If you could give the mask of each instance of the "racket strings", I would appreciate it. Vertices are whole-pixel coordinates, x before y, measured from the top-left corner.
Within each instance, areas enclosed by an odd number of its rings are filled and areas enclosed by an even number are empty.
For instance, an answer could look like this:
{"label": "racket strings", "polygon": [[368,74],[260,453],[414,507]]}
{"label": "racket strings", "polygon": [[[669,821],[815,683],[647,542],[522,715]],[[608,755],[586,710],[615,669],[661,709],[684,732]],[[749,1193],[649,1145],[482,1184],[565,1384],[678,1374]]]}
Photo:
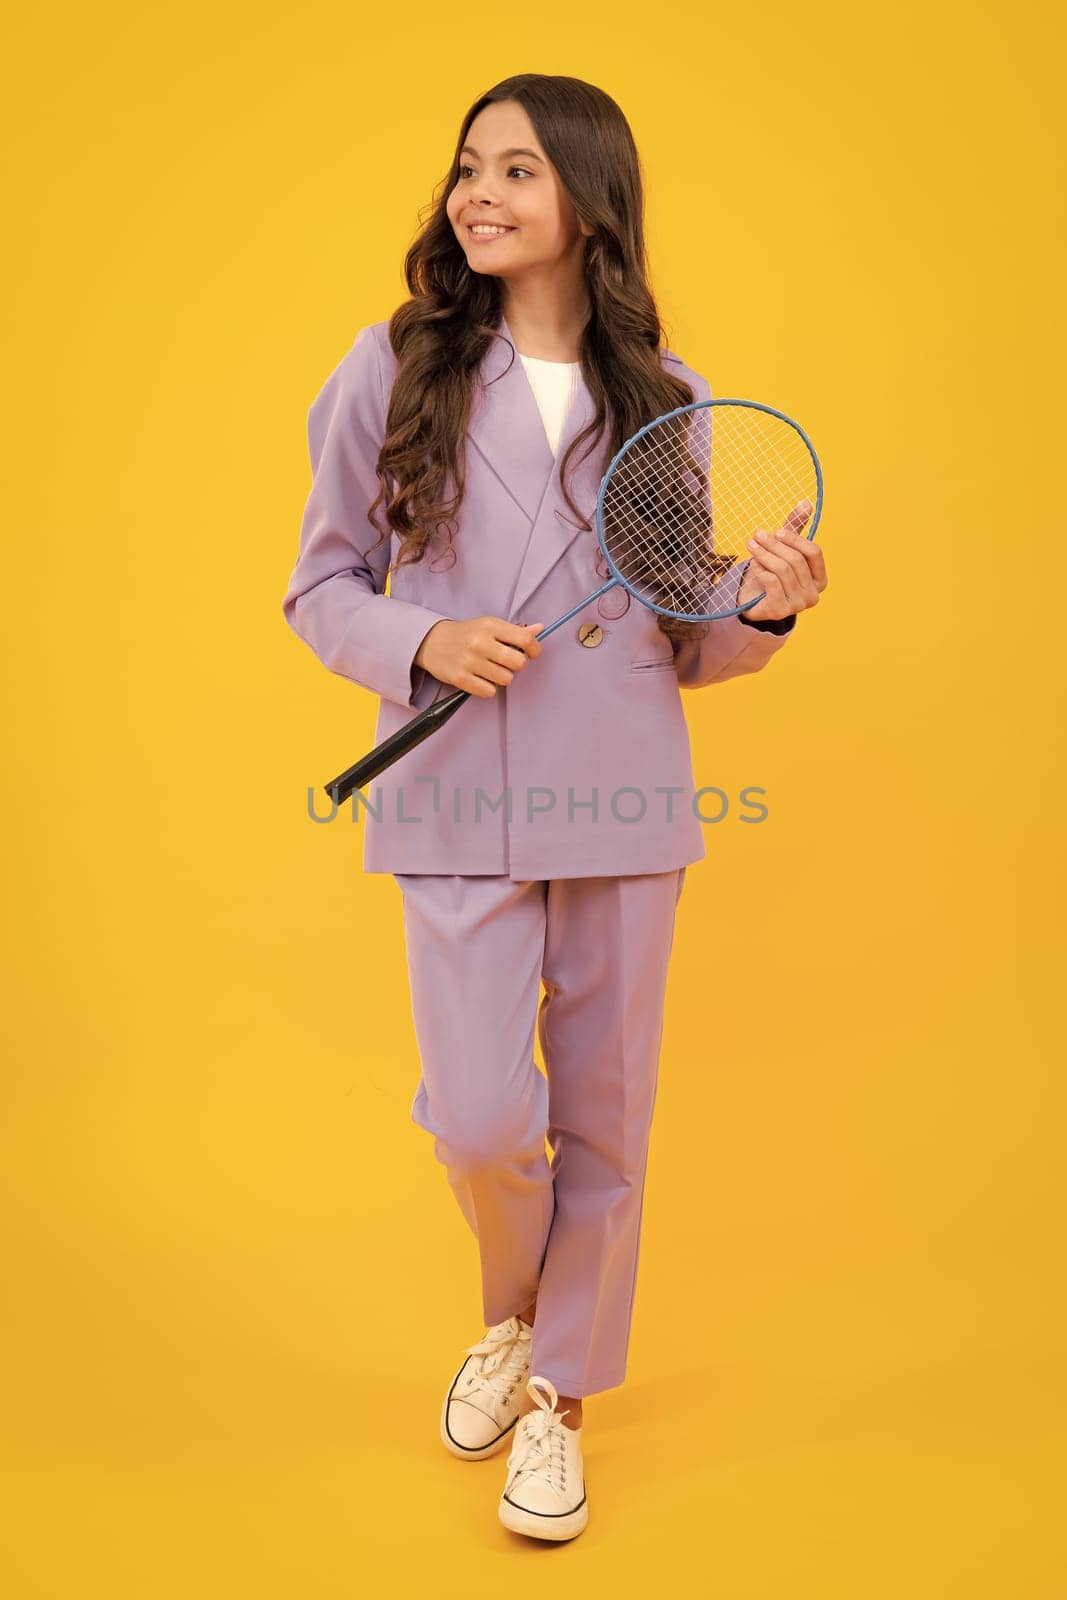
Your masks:
{"label": "racket strings", "polygon": [[700,405],[659,422],[637,437],[615,464],[602,492],[601,527],[605,552],[628,587],[642,599],[667,612],[690,617],[711,617],[734,609],[743,566],[752,556],[746,544],[757,528],[776,530],[802,498],[815,499],[816,479],[811,451],[799,431],[782,417],[753,406],[724,402]]}

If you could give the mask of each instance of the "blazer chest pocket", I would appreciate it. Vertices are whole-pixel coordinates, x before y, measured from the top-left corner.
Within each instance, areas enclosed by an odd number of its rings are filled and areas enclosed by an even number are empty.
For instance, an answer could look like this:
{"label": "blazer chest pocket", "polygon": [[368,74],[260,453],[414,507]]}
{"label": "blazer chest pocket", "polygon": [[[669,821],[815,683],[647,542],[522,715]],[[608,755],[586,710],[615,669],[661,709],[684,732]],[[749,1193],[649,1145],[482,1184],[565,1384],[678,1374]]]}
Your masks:
{"label": "blazer chest pocket", "polygon": [[659,655],[630,663],[630,671],[634,673],[645,673],[661,671],[674,668],[675,662],[673,651],[666,655]]}

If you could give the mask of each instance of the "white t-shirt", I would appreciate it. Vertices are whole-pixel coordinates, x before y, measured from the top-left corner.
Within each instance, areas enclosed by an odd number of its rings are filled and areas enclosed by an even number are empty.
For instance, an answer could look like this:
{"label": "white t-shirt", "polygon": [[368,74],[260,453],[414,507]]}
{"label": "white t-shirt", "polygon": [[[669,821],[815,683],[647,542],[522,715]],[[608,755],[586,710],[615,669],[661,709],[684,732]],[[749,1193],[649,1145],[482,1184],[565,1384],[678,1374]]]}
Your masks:
{"label": "white t-shirt", "polygon": [[561,363],[520,355],[539,407],[553,455],[557,454],[563,427],[573,399],[581,369],[581,363]]}

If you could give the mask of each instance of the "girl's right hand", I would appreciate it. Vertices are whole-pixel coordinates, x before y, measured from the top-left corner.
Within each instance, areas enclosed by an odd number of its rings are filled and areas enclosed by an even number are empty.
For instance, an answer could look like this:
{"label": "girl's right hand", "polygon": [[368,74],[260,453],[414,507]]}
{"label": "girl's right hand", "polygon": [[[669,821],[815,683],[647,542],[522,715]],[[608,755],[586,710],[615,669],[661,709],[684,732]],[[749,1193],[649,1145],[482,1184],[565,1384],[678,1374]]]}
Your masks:
{"label": "girl's right hand", "polygon": [[516,624],[489,614],[466,620],[442,619],[430,628],[414,657],[414,663],[442,681],[478,697],[489,698],[496,694],[496,685],[510,685],[516,672],[541,653],[541,646],[535,637],[545,623]]}

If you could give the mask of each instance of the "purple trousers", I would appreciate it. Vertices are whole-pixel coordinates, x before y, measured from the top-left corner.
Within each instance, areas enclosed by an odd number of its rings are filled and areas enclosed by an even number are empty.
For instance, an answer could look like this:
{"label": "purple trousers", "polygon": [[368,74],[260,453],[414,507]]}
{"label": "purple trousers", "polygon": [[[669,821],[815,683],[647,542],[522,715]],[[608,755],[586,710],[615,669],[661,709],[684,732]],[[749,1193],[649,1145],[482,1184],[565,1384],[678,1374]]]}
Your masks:
{"label": "purple trousers", "polygon": [[[687,870],[683,867],[660,874],[521,881],[502,876],[393,874],[402,893],[413,1016],[423,1073],[411,1109],[412,1120],[432,1135],[457,1201],[479,1244],[484,1324],[500,1323],[537,1299],[530,1373],[548,1377],[561,1395],[580,1397],[617,1386],[624,1381],[635,1290],[648,1144],[656,1091],[665,988],[677,906]],[[545,1074],[534,1059],[535,1026],[540,1038]]]}

